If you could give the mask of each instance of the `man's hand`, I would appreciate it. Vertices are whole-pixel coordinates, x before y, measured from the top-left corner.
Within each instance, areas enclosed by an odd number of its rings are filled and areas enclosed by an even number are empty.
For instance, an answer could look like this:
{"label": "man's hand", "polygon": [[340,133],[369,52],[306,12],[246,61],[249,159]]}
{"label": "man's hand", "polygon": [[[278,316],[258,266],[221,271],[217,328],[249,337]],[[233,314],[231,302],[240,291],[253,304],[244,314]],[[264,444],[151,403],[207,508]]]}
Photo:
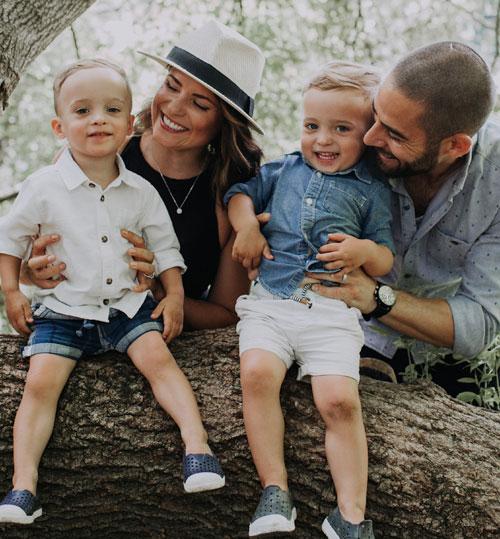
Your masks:
{"label": "man's hand", "polygon": [[261,257],[263,256],[267,259],[274,259],[267,241],[258,228],[251,226],[242,229],[236,233],[236,238],[233,247],[232,254],[232,258],[240,263],[248,270],[256,269],[260,264]]}
{"label": "man's hand", "polygon": [[152,319],[156,319],[163,315],[164,327],[163,333],[162,335],[167,344],[169,343],[182,332],[183,326],[183,301],[182,296],[172,295],[168,295],[162,299],[154,310],[151,316]]}
{"label": "man's hand", "polygon": [[338,273],[340,277],[351,272],[355,269],[360,267],[366,262],[368,246],[366,240],[359,239],[347,234],[340,233],[328,234],[329,243],[320,247],[317,259],[323,262],[326,270],[341,269]]}
{"label": "man's hand", "polygon": [[21,275],[20,280],[25,284],[34,285],[44,289],[50,289],[55,287],[66,278],[61,274],[66,268],[65,263],[57,261],[55,256],[46,254],[47,246],[60,241],[60,236],[55,234],[53,235],[43,235],[34,239],[31,254],[29,260],[21,265]]}
{"label": "man's hand", "polygon": [[32,313],[30,303],[24,294],[18,290],[5,293],[5,299],[7,316],[11,324],[17,332],[23,335],[29,335],[32,331],[29,326],[33,321]]}
{"label": "man's hand", "polygon": [[[326,297],[343,301],[349,307],[353,307],[357,308],[363,313],[371,313],[376,307],[376,303],[374,297],[376,282],[361,269],[356,269],[344,277],[338,273],[331,274],[327,273],[323,274],[305,274],[309,277],[319,282],[313,285],[312,290],[317,293]],[[332,287],[325,286],[320,284],[319,279],[335,282],[340,284],[340,286]]]}
{"label": "man's hand", "polygon": [[127,254],[133,258],[129,264],[131,269],[136,270],[138,283],[131,289],[135,292],[142,292],[150,289],[153,287],[154,279],[154,253],[150,251],[146,248],[144,238],[130,231],[123,229],[121,232],[122,237],[131,243],[134,246],[128,250]]}

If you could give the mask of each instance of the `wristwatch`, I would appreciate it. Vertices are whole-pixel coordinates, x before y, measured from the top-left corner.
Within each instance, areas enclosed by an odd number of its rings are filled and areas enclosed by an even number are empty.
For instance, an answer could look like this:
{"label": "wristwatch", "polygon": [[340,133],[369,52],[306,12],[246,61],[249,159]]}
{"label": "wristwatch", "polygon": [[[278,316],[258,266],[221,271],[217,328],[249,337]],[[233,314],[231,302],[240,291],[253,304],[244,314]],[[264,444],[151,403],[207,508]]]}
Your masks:
{"label": "wristwatch", "polygon": [[390,312],[396,301],[396,295],[393,289],[389,286],[381,283],[377,281],[374,293],[374,298],[376,302],[376,307],[372,312],[362,315],[364,320],[368,321],[372,318],[378,318]]}

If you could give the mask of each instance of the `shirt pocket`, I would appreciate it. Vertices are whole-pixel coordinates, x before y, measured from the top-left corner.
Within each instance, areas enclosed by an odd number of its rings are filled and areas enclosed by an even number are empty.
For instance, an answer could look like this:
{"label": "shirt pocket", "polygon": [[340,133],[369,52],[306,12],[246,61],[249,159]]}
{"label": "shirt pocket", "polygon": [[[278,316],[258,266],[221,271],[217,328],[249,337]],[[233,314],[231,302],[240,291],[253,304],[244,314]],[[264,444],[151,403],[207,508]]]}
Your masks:
{"label": "shirt pocket", "polygon": [[443,267],[455,268],[464,266],[466,257],[473,243],[456,237],[435,227],[430,235],[428,241],[428,252],[431,257]]}
{"label": "shirt pocket", "polygon": [[343,182],[339,184],[333,181],[326,183],[324,189],[322,189],[316,205],[315,222],[311,234],[312,240],[314,244],[321,245],[326,242],[328,234],[338,232],[349,234],[358,238],[361,233],[364,213],[367,202],[367,197],[359,190]]}
{"label": "shirt pocket", "polygon": [[356,180],[352,179],[339,182],[334,180],[327,182],[321,192],[318,202],[320,207],[324,207],[327,211],[336,212],[340,210],[345,211],[355,209],[358,213],[367,204],[367,197],[354,185],[349,185],[349,182],[356,182]]}

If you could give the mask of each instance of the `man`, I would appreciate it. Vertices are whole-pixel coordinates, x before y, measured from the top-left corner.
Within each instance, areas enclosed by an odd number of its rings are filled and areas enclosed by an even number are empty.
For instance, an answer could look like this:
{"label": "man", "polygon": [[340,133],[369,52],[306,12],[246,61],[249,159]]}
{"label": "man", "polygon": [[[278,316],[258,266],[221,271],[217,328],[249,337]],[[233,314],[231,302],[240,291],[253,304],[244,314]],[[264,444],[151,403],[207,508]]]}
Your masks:
{"label": "man", "polygon": [[[414,51],[399,62],[383,82],[374,100],[375,123],[364,137],[365,144],[374,148],[379,168],[386,174],[393,191],[393,229],[397,252],[394,268],[383,280],[388,286],[381,285],[361,271],[353,272],[340,287],[332,288],[316,285],[321,294],[345,301],[349,306],[358,307],[369,321],[364,324],[366,347],[363,355],[385,358],[399,374],[409,362],[406,350],[398,349],[394,341],[402,335],[416,340],[411,352],[416,363],[422,360],[430,345],[447,348],[449,352],[468,358],[474,357],[490,343],[500,330],[500,127],[487,120],[495,101],[494,84],[487,65],[477,53],[465,45],[454,42],[440,42]],[[454,396],[465,388],[456,379],[466,375],[462,365],[437,365],[432,378]],[[333,261],[334,257],[327,245],[321,248],[323,261]]]}

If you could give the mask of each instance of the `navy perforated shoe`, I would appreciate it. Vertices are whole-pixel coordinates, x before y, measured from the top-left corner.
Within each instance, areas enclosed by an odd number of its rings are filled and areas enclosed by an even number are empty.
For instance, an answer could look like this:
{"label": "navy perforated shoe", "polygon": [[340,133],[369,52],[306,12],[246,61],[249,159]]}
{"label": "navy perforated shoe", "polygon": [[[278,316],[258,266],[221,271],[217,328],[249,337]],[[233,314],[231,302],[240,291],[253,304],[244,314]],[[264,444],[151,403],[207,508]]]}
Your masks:
{"label": "navy perforated shoe", "polygon": [[217,458],[213,455],[209,454],[186,454],[183,459],[184,489],[187,493],[192,493],[212,490],[220,488],[225,485],[225,476]]}
{"label": "navy perforated shoe", "polygon": [[371,520],[364,520],[358,524],[354,524],[345,520],[340,512],[339,508],[337,506],[324,521],[322,525],[322,530],[329,539],[375,539]]}
{"label": "navy perforated shoe", "polygon": [[0,504],[0,523],[7,523],[30,524],[37,518],[42,515],[42,510],[41,505],[37,497],[27,490],[10,490]]}
{"label": "navy perforated shoe", "polygon": [[292,532],[295,528],[296,510],[294,506],[292,497],[289,491],[285,491],[275,485],[269,485],[263,491],[259,503],[250,523],[249,530],[249,536],[252,537],[261,535]]}

